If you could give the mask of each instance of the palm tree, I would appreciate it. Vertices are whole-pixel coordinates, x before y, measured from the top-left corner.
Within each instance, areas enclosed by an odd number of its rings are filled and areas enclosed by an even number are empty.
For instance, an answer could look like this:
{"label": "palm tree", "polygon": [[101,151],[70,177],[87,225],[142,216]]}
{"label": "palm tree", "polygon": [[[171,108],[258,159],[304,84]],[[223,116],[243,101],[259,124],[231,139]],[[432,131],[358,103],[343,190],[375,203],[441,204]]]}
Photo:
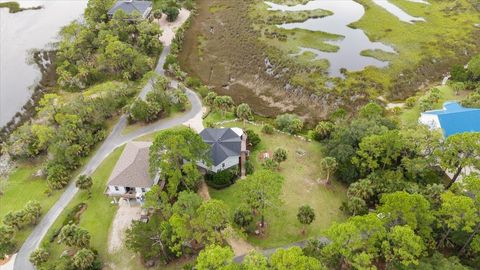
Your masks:
{"label": "palm tree", "polygon": [[252,111],[249,105],[245,103],[243,103],[237,106],[236,113],[237,117],[243,120],[243,126],[245,126],[245,122],[248,120],[252,119]]}
{"label": "palm tree", "polygon": [[300,223],[304,225],[302,230],[302,234],[305,234],[306,230],[306,226],[312,223],[315,219],[315,214],[313,209],[308,205],[304,205],[300,207],[297,214],[297,218]]}
{"label": "palm tree", "polygon": [[90,268],[93,264],[95,260],[95,254],[89,249],[84,248],[80,250],[74,255],[74,256],[72,260],[75,267],[82,270]]}
{"label": "palm tree", "polygon": [[75,183],[77,188],[88,191],[89,197],[91,196],[91,188],[93,185],[93,181],[91,177],[89,176],[84,175],[80,175]]}
{"label": "palm tree", "polygon": [[326,183],[327,185],[331,184],[330,181],[330,176],[336,169],[338,164],[337,163],[336,159],[333,157],[326,157],[321,160],[321,166],[326,173]]}

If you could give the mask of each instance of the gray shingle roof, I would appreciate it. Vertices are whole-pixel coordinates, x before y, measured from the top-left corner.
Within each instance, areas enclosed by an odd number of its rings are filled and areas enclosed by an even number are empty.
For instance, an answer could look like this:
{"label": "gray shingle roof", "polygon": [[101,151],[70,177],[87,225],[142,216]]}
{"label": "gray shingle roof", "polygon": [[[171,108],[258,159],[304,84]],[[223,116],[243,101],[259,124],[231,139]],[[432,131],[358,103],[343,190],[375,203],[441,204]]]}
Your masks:
{"label": "gray shingle roof", "polygon": [[127,144],[116,164],[109,178],[108,185],[117,186],[130,187],[147,188],[152,186],[154,181],[149,174],[149,148],[152,142],[138,142],[134,141]]}
{"label": "gray shingle roof", "polygon": [[227,158],[233,156],[239,156],[241,152],[241,136],[234,131],[230,128],[205,128],[200,134],[204,141],[211,146],[211,155],[214,167],[220,164]]}
{"label": "gray shingle roof", "polygon": [[124,11],[125,13],[130,15],[134,12],[136,11],[137,12],[144,17],[149,15],[145,13],[150,10],[152,6],[152,2],[150,1],[134,1],[127,0],[123,1],[117,1],[115,5],[109,10],[107,14],[111,16],[118,10],[120,9]]}

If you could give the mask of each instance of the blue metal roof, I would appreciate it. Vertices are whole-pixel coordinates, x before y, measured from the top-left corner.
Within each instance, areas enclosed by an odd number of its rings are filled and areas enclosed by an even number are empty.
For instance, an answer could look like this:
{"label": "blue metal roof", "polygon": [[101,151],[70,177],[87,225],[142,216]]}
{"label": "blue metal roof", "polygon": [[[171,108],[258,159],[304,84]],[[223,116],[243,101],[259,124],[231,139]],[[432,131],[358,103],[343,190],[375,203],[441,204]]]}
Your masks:
{"label": "blue metal roof", "polygon": [[443,110],[438,110],[428,111],[423,114],[428,114],[437,115],[440,123],[440,125],[444,132],[444,136],[447,137],[458,133],[471,132],[480,132],[480,109],[472,108],[466,108],[462,106],[457,102],[449,101],[451,102],[445,102]]}

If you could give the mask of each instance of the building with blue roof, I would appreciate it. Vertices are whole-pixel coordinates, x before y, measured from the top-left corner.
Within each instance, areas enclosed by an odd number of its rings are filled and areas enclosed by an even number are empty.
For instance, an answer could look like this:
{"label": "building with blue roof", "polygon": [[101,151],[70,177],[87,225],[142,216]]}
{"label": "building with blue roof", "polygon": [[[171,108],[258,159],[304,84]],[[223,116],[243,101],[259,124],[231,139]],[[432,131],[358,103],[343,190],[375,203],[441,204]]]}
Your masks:
{"label": "building with blue roof", "polygon": [[445,137],[448,137],[455,134],[467,132],[480,132],[480,108],[466,108],[455,101],[444,102],[443,109],[427,111],[422,113],[419,120],[420,123],[426,125],[431,129],[442,129]]}

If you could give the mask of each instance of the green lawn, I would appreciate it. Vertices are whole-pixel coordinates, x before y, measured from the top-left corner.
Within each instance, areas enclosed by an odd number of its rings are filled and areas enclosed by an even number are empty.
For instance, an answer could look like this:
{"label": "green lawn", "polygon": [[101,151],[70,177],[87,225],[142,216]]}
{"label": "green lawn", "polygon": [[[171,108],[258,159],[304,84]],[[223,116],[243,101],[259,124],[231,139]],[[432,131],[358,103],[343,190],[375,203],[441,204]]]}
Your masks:
{"label": "green lawn", "polygon": [[[61,194],[61,191],[55,191],[52,195],[48,196],[45,192],[47,189],[47,185],[46,180],[40,177],[35,177],[34,175],[42,166],[41,162],[35,163],[19,163],[17,168],[11,173],[7,179],[0,179],[1,189],[3,193],[0,197],[0,222],[9,211],[17,211],[23,208],[26,203],[31,200],[36,200],[40,202],[42,209],[42,215],[46,213],[51,206],[55,203]],[[31,232],[33,230],[33,226],[26,226],[18,232],[17,232],[15,240],[18,248],[21,245]]]}
{"label": "green lawn", "polygon": [[92,194],[91,198],[88,198],[88,193],[84,191],[80,191],[63,211],[61,215],[50,229],[42,244],[49,249],[51,253],[52,259],[60,256],[65,247],[54,242],[52,243],[49,242],[50,236],[61,227],[62,222],[65,220],[67,213],[77,205],[83,202],[87,204],[87,209],[82,213],[79,225],[89,231],[91,235],[91,246],[98,251],[104,261],[108,256],[108,237],[111,224],[116,212],[117,206],[110,204],[111,200],[103,194],[104,192],[108,178],[123,150],[124,146],[118,148],[106,158],[92,175],[93,181]]}
{"label": "green lawn", "polygon": [[[261,135],[262,141],[257,150],[251,152],[250,159],[257,169],[259,167],[258,154],[265,150],[273,151],[280,146],[288,151],[288,159],[281,166],[280,172],[285,179],[281,198],[285,204],[266,216],[267,227],[267,235],[261,239],[255,236],[249,236],[248,241],[263,248],[274,247],[305,239],[310,237],[317,236],[334,221],[342,221],[345,217],[339,208],[346,197],[346,188],[333,180],[332,186],[328,187],[319,184],[315,181],[322,178],[322,173],[318,165],[322,157],[322,145],[316,142],[307,142],[291,136],[279,134],[267,135],[260,133],[260,127],[246,124],[246,129],[251,129]],[[235,184],[225,189],[221,190],[210,189],[211,197],[225,201],[232,210],[241,203],[238,185]],[[301,235],[301,225],[297,220],[296,216],[299,206],[307,204],[315,209],[316,219],[308,229],[307,235]],[[227,124],[224,126],[242,126],[241,122]],[[305,152],[304,156],[297,154],[299,150]]]}
{"label": "green lawn", "polygon": [[[416,96],[417,102],[415,106],[411,108],[403,110],[399,117],[401,124],[408,127],[416,125],[420,116],[421,111],[419,107],[419,103],[418,100],[426,93],[422,92]],[[462,100],[467,94],[465,91],[461,92],[457,95],[456,94],[451,87],[447,86],[439,86],[438,89],[440,89],[440,97],[439,101],[435,104],[433,109],[441,109],[444,102],[454,100]]]}

